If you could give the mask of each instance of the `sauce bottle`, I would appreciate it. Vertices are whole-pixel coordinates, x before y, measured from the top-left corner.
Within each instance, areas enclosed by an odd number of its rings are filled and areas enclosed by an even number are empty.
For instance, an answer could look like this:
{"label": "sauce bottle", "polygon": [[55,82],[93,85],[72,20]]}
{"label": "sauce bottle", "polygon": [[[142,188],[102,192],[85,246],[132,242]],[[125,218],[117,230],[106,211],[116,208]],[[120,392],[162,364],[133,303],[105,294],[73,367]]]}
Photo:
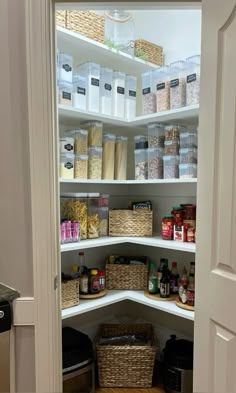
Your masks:
{"label": "sauce bottle", "polygon": [[177,262],[172,262],[171,274],[170,283],[170,293],[174,294],[178,294],[179,286],[178,288],[179,282],[179,275],[177,267]]}
{"label": "sauce bottle", "polygon": [[166,263],[163,268],[163,272],[162,277],[160,283],[160,297],[163,298],[168,298],[170,294],[170,279],[168,269]]}
{"label": "sauce bottle", "polygon": [[89,293],[91,294],[95,294],[100,292],[100,285],[99,281],[98,270],[96,269],[92,269],[90,270],[89,279]]}
{"label": "sauce bottle", "polygon": [[180,281],[179,288],[179,298],[181,302],[186,303],[187,300],[186,295],[187,288],[188,284],[187,270],[186,270],[185,266],[184,266],[182,274]]}
{"label": "sauce bottle", "polygon": [[148,287],[148,290],[150,294],[156,294],[158,290],[158,281],[156,273],[156,267],[154,262],[150,262],[149,269]]}
{"label": "sauce bottle", "polygon": [[79,292],[84,295],[88,295],[89,291],[88,282],[89,280],[88,276],[88,272],[87,267],[86,269],[85,267],[81,273],[80,279]]}

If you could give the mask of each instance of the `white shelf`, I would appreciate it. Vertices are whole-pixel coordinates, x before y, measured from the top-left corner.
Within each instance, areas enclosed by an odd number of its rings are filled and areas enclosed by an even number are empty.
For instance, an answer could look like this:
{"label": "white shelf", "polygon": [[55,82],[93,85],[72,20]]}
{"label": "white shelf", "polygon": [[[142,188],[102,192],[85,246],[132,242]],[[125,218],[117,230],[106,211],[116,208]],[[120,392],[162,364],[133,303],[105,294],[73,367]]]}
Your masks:
{"label": "white shelf", "polygon": [[117,69],[117,64],[119,64],[119,70],[126,73],[139,76],[143,72],[152,69],[157,68],[157,65],[153,64],[115,49],[112,49],[105,45],[97,42],[79,34],[66,29],[61,27],[57,27],[57,44],[59,49],[63,50],[68,53],[71,53],[76,60],[89,61],[93,61],[103,65],[109,67]]}
{"label": "white shelf", "polygon": [[171,314],[180,317],[193,321],[194,319],[194,312],[185,310],[180,308],[175,305],[175,302],[161,301],[153,300],[144,296],[143,291],[111,290],[113,291],[108,291],[107,295],[101,298],[87,300],[81,299],[79,305],[62,310],[61,315],[63,320],[69,318],[91,311],[113,304],[121,301],[128,300],[148,306]]}
{"label": "white shelf", "polygon": [[79,184],[101,184],[117,185],[121,184],[128,185],[140,185],[145,184],[143,185],[154,184],[188,184],[197,183],[197,178],[193,178],[171,179],[164,179],[142,180],[105,180],[83,179],[68,179],[60,178],[60,183]]}
{"label": "white shelf", "polygon": [[156,247],[161,248],[187,252],[195,253],[196,249],[195,243],[180,242],[174,241],[163,240],[160,236],[156,236],[152,237],[102,237],[97,239],[93,239],[83,240],[77,243],[70,243],[61,245],[61,252],[65,252],[79,250],[83,250],[85,249],[112,245],[128,243],[146,246]]}
{"label": "white shelf", "polygon": [[198,117],[199,113],[199,105],[195,105],[181,108],[158,113],[154,113],[149,115],[139,116],[132,120],[127,120],[112,116],[103,115],[99,113],[84,111],[71,107],[59,104],[58,107],[59,119],[61,123],[74,125],[78,125],[78,121],[89,120],[94,120],[103,122],[106,125],[112,125],[118,127],[124,127],[136,130],[137,127],[145,127],[148,123],[155,122],[162,122],[166,123],[175,122],[181,122],[181,124],[197,122]]}

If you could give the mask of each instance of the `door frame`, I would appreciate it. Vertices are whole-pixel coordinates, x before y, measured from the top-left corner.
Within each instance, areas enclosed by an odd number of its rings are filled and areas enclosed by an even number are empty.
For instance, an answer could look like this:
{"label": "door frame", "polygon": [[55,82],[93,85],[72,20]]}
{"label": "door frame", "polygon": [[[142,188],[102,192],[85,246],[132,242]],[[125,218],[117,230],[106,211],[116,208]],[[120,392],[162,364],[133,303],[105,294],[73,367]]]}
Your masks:
{"label": "door frame", "polygon": [[[62,392],[61,329],[60,290],[60,258],[59,229],[59,187],[57,162],[59,153],[57,143],[58,128],[57,119],[55,75],[55,31],[54,12],[56,3],[67,3],[62,0],[24,0],[26,21],[27,73],[29,134],[31,197],[32,225],[32,234],[34,297],[27,303],[27,299],[20,300],[17,304],[24,307],[23,325],[27,319],[27,312],[35,328],[35,356],[36,392]],[[170,2],[160,1],[149,2],[139,1],[119,2],[109,1],[99,2],[98,0],[83,2],[73,0],[68,3],[69,7],[73,7],[73,3],[79,3],[81,8],[103,9],[114,4],[114,7],[121,6],[125,3],[125,7],[140,9],[160,7],[165,8],[195,8],[200,6],[201,1],[174,1]],[[17,305],[15,311],[18,318],[18,324],[21,324]]]}

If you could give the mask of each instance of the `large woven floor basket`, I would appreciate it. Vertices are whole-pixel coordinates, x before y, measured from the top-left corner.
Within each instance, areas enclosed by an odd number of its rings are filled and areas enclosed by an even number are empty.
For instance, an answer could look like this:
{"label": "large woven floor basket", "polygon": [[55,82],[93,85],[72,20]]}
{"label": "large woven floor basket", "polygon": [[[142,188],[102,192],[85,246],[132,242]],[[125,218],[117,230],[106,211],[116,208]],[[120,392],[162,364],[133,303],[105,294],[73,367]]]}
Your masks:
{"label": "large woven floor basket", "polygon": [[148,258],[144,265],[130,265],[116,264],[112,264],[106,263],[106,288],[112,290],[116,289],[133,290],[144,290],[147,288],[148,268]]}
{"label": "large woven floor basket", "polygon": [[[147,324],[127,325],[121,325],[116,324],[112,325],[101,325],[96,342],[96,347],[98,370],[99,383],[100,387],[152,387],[153,370],[156,352],[155,339],[152,325]],[[135,345],[131,346],[127,345],[122,346],[110,345],[100,345],[98,340],[102,337],[109,337],[123,335],[127,335],[128,334],[141,334],[146,336],[148,340],[146,345]]]}
{"label": "large woven floor basket", "polygon": [[109,236],[152,236],[152,232],[153,212],[151,211],[143,211],[139,210],[135,211],[131,210],[120,210],[109,210]]}
{"label": "large woven floor basket", "polygon": [[61,307],[62,309],[74,306],[79,304],[79,279],[72,279],[74,280],[62,281],[61,286]]}

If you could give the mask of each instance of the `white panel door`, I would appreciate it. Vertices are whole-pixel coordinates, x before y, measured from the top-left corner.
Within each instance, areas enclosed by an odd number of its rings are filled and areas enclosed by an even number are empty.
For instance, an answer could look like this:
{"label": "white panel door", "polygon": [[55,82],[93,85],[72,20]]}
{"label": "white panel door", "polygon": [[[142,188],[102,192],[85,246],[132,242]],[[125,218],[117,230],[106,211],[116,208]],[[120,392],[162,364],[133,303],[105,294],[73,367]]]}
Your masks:
{"label": "white panel door", "polygon": [[198,209],[196,275],[196,313],[195,336],[194,373],[194,392],[207,392],[232,393],[236,392],[236,246],[236,4],[235,0],[203,0],[202,25],[202,60],[201,94],[200,101],[198,194],[197,203]]}

